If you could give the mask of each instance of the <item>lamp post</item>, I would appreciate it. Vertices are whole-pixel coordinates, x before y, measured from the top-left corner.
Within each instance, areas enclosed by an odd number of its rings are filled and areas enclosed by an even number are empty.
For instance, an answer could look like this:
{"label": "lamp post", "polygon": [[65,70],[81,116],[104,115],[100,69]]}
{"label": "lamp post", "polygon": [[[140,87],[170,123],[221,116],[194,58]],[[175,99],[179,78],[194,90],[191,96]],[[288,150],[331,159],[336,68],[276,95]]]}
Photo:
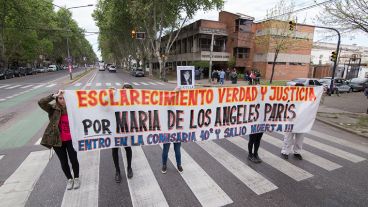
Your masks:
{"label": "lamp post", "polygon": [[[72,79],[72,64],[71,64],[72,62],[70,54],[69,43],[69,37],[68,34],[66,38],[67,42],[67,55],[68,55],[67,59],[68,63],[68,67],[70,78],[71,81]],[[51,4],[61,9],[69,10],[74,9],[80,8],[89,7],[93,6],[93,4],[91,4],[80,6],[68,7],[70,8],[63,7],[53,4]],[[65,25],[67,28],[67,21],[66,21],[67,19],[65,18]],[[69,32],[69,29],[68,30]]]}

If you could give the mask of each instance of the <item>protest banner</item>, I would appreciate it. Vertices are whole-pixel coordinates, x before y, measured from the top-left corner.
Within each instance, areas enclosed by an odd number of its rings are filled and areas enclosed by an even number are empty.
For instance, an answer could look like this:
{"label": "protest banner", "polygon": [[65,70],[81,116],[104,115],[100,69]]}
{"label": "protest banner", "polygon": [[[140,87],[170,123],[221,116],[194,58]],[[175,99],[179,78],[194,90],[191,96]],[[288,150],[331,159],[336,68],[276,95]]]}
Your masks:
{"label": "protest banner", "polygon": [[76,151],[86,151],[125,146],[150,145],[173,142],[192,142],[228,138],[262,132],[288,132],[305,133],[309,131],[313,125],[322,94],[323,87],[277,86],[257,86],[206,88],[175,91],[136,89],[77,90],[65,90],[65,96],[71,132]]}

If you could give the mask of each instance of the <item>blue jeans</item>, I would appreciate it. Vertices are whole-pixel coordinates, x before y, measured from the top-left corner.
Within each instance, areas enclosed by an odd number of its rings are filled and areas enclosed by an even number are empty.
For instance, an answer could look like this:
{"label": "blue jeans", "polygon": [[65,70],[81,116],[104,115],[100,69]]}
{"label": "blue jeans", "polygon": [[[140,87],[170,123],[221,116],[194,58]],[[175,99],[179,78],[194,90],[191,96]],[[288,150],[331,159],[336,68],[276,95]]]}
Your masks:
{"label": "blue jeans", "polygon": [[[175,154],[177,165],[177,166],[181,165],[181,155],[180,150],[181,144],[180,142],[178,143],[174,143],[174,148]],[[170,149],[170,143],[165,143],[167,144],[163,144],[162,160],[162,164],[165,165],[166,165],[168,157],[169,147]]]}
{"label": "blue jeans", "polygon": [[224,78],[220,78],[220,84],[223,85],[224,83]]}

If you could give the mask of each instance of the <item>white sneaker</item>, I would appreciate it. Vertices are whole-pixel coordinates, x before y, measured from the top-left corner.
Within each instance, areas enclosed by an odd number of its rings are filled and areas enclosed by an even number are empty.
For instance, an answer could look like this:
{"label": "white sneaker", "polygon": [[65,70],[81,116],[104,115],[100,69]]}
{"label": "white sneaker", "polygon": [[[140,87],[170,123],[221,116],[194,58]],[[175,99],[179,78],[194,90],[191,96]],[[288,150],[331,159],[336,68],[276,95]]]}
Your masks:
{"label": "white sneaker", "polygon": [[69,179],[67,182],[67,190],[69,190],[73,189],[74,182],[73,179]]}
{"label": "white sneaker", "polygon": [[74,181],[74,189],[79,189],[81,184],[81,182],[79,178],[75,178]]}

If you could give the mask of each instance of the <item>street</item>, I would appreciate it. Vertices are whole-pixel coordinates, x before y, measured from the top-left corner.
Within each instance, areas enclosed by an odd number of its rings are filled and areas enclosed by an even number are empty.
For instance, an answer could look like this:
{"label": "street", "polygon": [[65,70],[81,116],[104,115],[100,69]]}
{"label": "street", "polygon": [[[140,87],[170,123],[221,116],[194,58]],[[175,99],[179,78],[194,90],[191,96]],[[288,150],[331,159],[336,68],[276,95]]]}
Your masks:
{"label": "street", "polygon": [[37,100],[61,89],[70,90],[87,89],[121,88],[124,83],[129,83],[136,89],[147,89],[174,90],[175,84],[162,82],[145,77],[138,78],[120,70],[115,73],[93,70],[75,82],[70,82],[66,71],[62,71],[0,81],[0,206],[160,206],[366,206],[368,202],[367,190],[368,178],[368,140],[364,138],[316,121],[312,131],[304,137],[303,160],[298,160],[290,156],[288,160],[281,159],[280,154],[283,135],[277,133],[265,134],[262,139],[259,155],[264,163],[255,164],[247,160],[247,149],[248,136],[211,141],[182,144],[182,164],[185,171],[181,174],[177,171],[172,146],[169,155],[168,169],[166,174],[161,174],[161,160],[162,146],[134,146],[132,165],[134,175],[131,180],[126,177],[126,161],[125,150],[119,150],[119,160],[123,178],[121,183],[114,183],[115,170],[110,149],[82,153],[78,153],[80,167],[81,189],[70,191],[66,190],[66,179],[60,167],[60,163],[53,151],[38,144],[48,122],[47,114],[38,107]]}

